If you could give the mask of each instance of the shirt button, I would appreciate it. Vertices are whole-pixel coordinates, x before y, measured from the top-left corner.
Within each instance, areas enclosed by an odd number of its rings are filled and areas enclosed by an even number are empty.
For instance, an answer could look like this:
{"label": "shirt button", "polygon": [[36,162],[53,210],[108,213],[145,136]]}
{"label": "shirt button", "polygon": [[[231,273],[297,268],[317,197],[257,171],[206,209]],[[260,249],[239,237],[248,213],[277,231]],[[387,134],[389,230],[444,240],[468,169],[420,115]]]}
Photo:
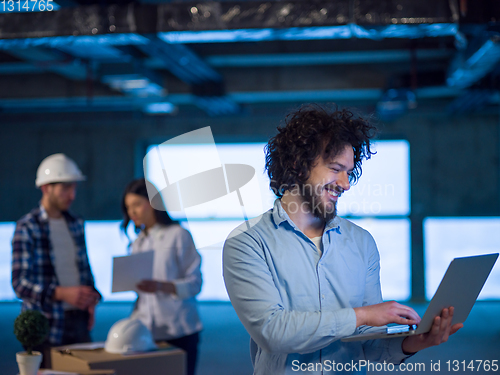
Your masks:
{"label": "shirt button", "polygon": [[325,299],[325,295],[323,293],[322,298],[323,299]]}

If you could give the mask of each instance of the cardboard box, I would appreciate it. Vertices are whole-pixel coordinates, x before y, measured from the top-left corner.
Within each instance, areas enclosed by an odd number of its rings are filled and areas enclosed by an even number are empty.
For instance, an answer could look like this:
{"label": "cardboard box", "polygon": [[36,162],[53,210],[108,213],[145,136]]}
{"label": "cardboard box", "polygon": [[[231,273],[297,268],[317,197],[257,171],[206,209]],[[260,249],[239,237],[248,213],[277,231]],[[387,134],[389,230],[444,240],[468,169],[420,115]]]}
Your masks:
{"label": "cardboard box", "polygon": [[77,372],[81,370],[113,369],[117,375],[185,375],[186,367],[186,353],[180,349],[167,344],[156,351],[126,355],[109,353],[102,348],[93,350],[71,349],[63,347],[58,347],[52,348],[51,352],[52,368],[55,370]]}
{"label": "cardboard box", "polygon": [[63,372],[59,370],[45,369],[40,369],[37,375],[116,375],[116,374],[114,370],[81,370],[74,372],[75,371],[67,372]]}

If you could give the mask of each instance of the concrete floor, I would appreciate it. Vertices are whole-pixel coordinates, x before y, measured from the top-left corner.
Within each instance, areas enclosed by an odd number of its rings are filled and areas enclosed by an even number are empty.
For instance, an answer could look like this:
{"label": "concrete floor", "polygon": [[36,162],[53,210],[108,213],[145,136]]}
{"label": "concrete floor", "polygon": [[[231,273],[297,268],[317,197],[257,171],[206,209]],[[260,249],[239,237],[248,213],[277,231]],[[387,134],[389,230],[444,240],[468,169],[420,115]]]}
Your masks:
{"label": "concrete floor", "polygon": [[[463,329],[443,345],[422,351],[407,361],[415,366],[411,372],[415,374],[489,374],[500,374],[500,368],[496,371],[477,368],[479,360],[500,361],[500,302],[479,302],[474,307]],[[205,328],[202,335],[197,375],[251,375],[252,371],[249,353],[249,337],[237,317],[230,303],[200,303],[200,312]],[[0,306],[0,348],[0,360],[1,366],[0,375],[14,375],[18,372],[14,354],[23,349],[13,334],[13,322],[20,310],[19,303],[2,302]],[[108,330],[115,321],[129,315],[132,305],[128,303],[116,303],[108,302],[98,306],[93,337],[94,341],[104,341]],[[422,315],[426,305],[411,305]],[[474,371],[469,368],[462,368],[464,362],[467,366],[472,361],[476,361]],[[395,372],[383,371],[374,371],[370,374],[389,374]],[[440,362],[440,371],[430,369]],[[454,367],[454,361],[459,361],[458,370]],[[447,368],[447,361],[450,361],[450,372]]]}

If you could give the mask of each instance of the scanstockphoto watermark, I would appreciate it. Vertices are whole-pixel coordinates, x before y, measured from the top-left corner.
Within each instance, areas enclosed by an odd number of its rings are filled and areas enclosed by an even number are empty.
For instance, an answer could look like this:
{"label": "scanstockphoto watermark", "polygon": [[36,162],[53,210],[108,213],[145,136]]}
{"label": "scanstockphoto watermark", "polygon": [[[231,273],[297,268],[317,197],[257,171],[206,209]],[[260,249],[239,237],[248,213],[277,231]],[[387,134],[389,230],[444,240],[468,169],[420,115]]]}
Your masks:
{"label": "scanstockphoto watermark", "polygon": [[499,372],[499,360],[448,360],[444,361],[438,360],[435,361],[431,360],[428,364],[421,362],[396,364],[384,362],[374,362],[367,360],[353,361],[344,363],[328,360],[323,361],[325,362],[306,363],[295,360],[292,363],[292,370],[298,373],[303,372],[317,372],[321,371],[336,372],[356,372],[360,371],[383,372],[412,372],[421,373],[426,371],[438,373],[442,371],[459,373],[463,374],[468,372],[475,373],[488,373]]}
{"label": "scanstockphoto watermark", "polygon": [[382,362],[374,362],[367,360],[361,360],[342,363],[331,360],[326,360],[322,362],[310,363],[302,363],[298,360],[294,360],[292,363],[292,370],[298,373],[303,372],[318,372],[322,371],[331,372],[353,372],[366,371],[383,372],[381,371],[390,372],[394,371],[403,372],[415,372],[419,373],[425,370],[426,367],[424,363],[402,363],[398,365],[392,363]]}

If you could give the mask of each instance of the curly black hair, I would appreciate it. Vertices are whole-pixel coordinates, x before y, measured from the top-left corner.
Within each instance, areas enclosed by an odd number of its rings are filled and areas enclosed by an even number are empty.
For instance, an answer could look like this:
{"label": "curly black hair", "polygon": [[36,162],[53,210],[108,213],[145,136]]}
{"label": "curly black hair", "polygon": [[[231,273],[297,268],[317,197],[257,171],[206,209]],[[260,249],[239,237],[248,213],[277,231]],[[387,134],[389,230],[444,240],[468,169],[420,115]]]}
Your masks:
{"label": "curly black hair", "polygon": [[336,105],[332,108],[315,104],[307,104],[286,116],[284,127],[277,127],[278,134],[271,138],[265,148],[266,158],[266,167],[270,181],[270,187],[276,196],[281,198],[286,190],[291,190],[295,185],[304,183],[309,179],[310,172],[318,157],[334,157],[340,153],[346,145],[352,145],[354,153],[354,169],[349,181],[354,184],[362,174],[361,164],[363,159],[369,159],[374,152],[370,149],[370,141],[377,133],[376,127],[364,118],[355,115],[347,109],[339,109]]}

